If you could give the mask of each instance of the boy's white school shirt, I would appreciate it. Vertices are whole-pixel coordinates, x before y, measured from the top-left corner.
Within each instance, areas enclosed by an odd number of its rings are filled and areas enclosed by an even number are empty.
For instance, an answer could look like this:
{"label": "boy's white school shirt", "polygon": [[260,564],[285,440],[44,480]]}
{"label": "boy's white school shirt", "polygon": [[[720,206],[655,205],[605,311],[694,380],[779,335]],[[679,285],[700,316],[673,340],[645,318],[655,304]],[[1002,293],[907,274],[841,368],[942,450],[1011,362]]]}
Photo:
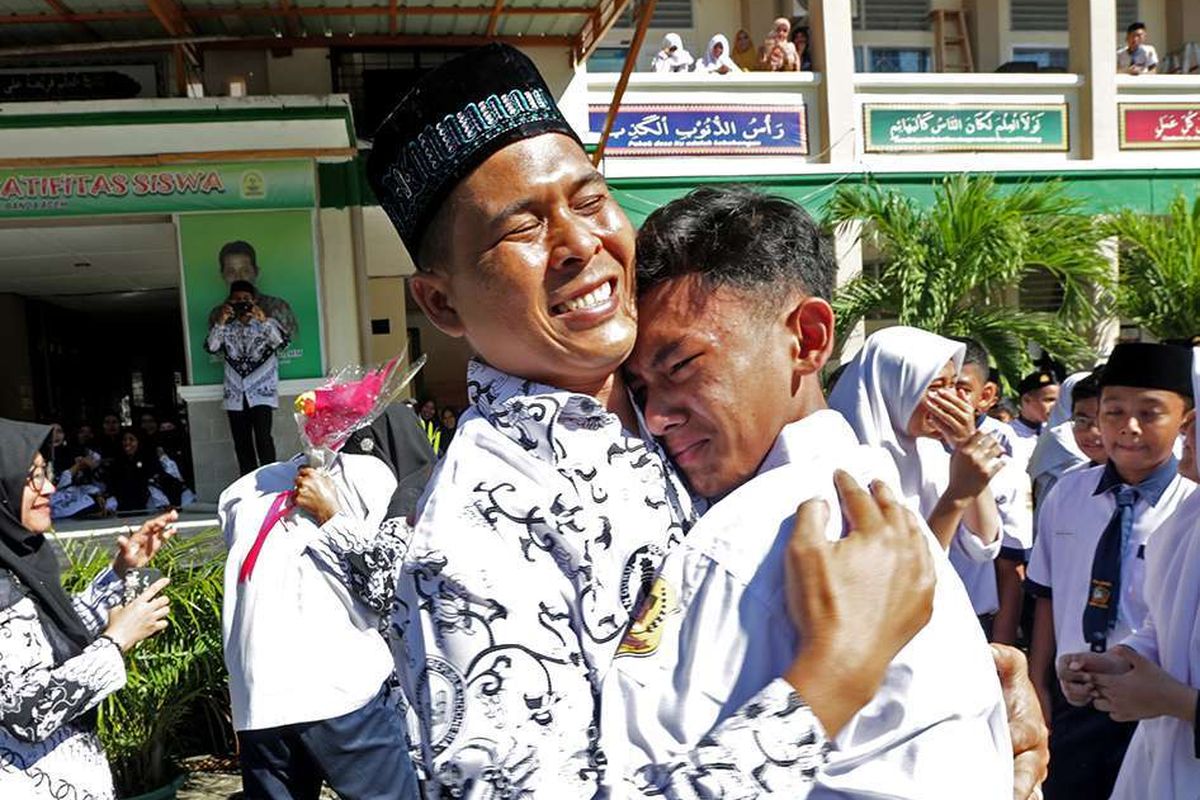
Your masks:
{"label": "boy's white school shirt", "polygon": [[366,455],[340,455],[329,467],[342,511],[321,527],[308,515],[295,510],[274,526],[265,539],[249,580],[239,582],[239,572],[278,493],[292,489],[304,456],[265,466],[237,480],[220,495],[219,517],[228,550],[224,580],[223,625],[234,730],[253,730],[333,718],[363,708],[378,692],[394,668],[391,652],[378,630],[378,616],[351,593],[338,549],[329,548],[327,541],[362,524],[375,531],[383,519],[397,481],[382,460]]}
{"label": "boy's white school shirt", "polygon": [[[1192,687],[1200,687],[1200,493],[1194,493],[1184,500],[1147,546],[1145,595],[1149,611],[1141,629],[1121,642],[1167,671],[1174,679]],[[1141,721],[1127,750],[1112,796],[1113,800],[1140,800],[1144,798],[1182,798],[1196,795],[1200,787],[1200,759],[1196,755],[1195,732],[1193,726],[1175,717],[1165,716]]]}
{"label": "boy's white school shirt", "polygon": [[[714,505],[665,561],[656,582],[654,612],[638,620],[604,684],[603,727],[610,742],[618,728],[625,727],[630,745],[622,752],[610,746],[609,757],[636,787],[640,765],[670,761],[669,754],[685,751],[762,688],[781,676],[797,652],[798,638],[788,615],[784,582],[784,556],[798,504],[817,495],[830,503],[829,539],[841,538],[844,526],[832,480],[834,469],[844,469],[863,484],[882,478],[900,496],[894,462],[884,450],[862,446],[840,413],[824,409],[784,428],[756,476]],[[1012,792],[1012,751],[1006,712],[992,656],[963,587],[942,550],[925,529],[938,574],[932,620],[894,659],[877,694],[833,740],[827,764],[814,775],[809,797],[1009,800]],[[765,790],[788,765],[778,763],[754,777]]]}
{"label": "boy's white school shirt", "polygon": [[[1093,563],[1099,540],[1117,508],[1113,491],[1095,494],[1106,467],[1097,466],[1067,471],[1050,490],[1038,511],[1038,534],[1027,570],[1026,588],[1035,597],[1049,597],[1052,601],[1056,653],[1061,654],[1090,651],[1090,646],[1083,634],[1083,617],[1090,589]],[[1163,524],[1197,487],[1192,481],[1176,474],[1153,506],[1145,497],[1139,497],[1134,506],[1134,520],[1130,542],[1130,557],[1122,559],[1117,622],[1106,639],[1110,648],[1141,629],[1146,616],[1144,548]]]}

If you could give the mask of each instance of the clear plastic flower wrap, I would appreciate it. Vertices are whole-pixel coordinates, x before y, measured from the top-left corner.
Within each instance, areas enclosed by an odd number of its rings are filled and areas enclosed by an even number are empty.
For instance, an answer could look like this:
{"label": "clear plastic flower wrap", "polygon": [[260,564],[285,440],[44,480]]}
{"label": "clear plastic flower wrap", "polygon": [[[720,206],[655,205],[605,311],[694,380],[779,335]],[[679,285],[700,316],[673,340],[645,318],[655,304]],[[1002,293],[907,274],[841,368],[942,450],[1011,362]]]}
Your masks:
{"label": "clear plastic flower wrap", "polygon": [[320,387],[297,396],[295,403],[295,417],[301,441],[311,466],[322,467],[328,464],[354,431],[373,422],[412,380],[426,362],[424,354],[406,370],[403,365],[405,357],[402,353],[383,364],[374,367],[348,366],[331,375]]}

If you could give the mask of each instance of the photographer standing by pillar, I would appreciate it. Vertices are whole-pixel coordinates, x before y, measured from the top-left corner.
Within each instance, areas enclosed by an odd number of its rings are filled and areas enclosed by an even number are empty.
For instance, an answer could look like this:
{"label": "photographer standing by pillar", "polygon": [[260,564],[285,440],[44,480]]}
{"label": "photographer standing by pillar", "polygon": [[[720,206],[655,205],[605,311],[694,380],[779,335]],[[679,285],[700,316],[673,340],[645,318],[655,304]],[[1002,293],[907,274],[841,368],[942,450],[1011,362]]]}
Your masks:
{"label": "photographer standing by pillar", "polygon": [[278,407],[278,386],[279,374],[277,354],[289,341],[288,334],[278,320],[269,316],[257,302],[257,291],[251,283],[239,280],[231,284],[228,300],[210,328],[205,347],[208,352],[222,355],[225,361],[224,380],[224,407],[228,413],[240,474],[244,475],[276,460],[275,448],[271,432],[273,410]]}

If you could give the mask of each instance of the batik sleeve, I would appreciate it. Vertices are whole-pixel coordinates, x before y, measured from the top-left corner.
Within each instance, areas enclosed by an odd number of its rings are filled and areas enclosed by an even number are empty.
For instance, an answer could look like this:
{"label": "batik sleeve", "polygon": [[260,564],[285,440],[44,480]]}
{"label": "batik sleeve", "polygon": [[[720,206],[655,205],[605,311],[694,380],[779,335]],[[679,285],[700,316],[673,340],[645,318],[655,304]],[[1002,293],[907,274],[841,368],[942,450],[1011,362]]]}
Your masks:
{"label": "batik sleeve", "polygon": [[224,346],[224,340],[226,328],[226,324],[222,322],[217,322],[211,326],[205,341],[204,347],[207,352],[214,354],[220,353]]}
{"label": "batik sleeve", "polygon": [[37,667],[30,669],[11,668],[13,660],[0,651],[0,724],[17,738],[30,742],[43,741],[59,728],[95,707],[103,698],[125,685],[126,675],[122,655],[116,644],[106,637],[101,637],[88,646],[81,654],[53,667]]}
{"label": "batik sleeve", "polygon": [[733,715],[722,722],[685,756],[673,762],[645,766],[638,772],[639,791],[644,797],[663,796],[677,800],[738,800],[771,796],[801,799],[808,795],[817,772],[826,761],[830,746],[820,723],[811,709],[787,681],[777,678]]}
{"label": "batik sleeve", "polygon": [[107,626],[110,609],[123,603],[124,580],[110,567],[103,570],[97,576],[83,591],[72,598],[73,606],[86,626],[93,635],[97,635]]}
{"label": "batik sleeve", "polygon": [[375,613],[384,614],[390,610],[395,594],[396,578],[408,546],[410,528],[403,518],[386,519],[378,527],[344,512],[339,512],[322,525],[319,532],[308,545],[308,550],[314,559],[331,572],[362,602]]}

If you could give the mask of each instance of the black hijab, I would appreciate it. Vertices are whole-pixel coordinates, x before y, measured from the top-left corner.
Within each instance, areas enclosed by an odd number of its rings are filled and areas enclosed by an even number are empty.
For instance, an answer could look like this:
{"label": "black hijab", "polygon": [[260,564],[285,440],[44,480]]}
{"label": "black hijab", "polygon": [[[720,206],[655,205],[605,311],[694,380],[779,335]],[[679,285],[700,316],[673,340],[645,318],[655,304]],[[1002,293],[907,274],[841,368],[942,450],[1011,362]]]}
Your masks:
{"label": "black hijab", "polygon": [[382,415],[371,424],[354,432],[342,449],[343,453],[374,456],[384,462],[396,477],[397,487],[389,503],[387,518],[407,517],[413,512],[436,463],[437,457],[428,440],[415,413],[405,404],[396,402],[389,405]]}
{"label": "black hijab", "polygon": [[138,447],[134,454],[129,455],[124,452],[122,440],[121,450],[111,463],[105,475],[105,480],[110,496],[116,498],[119,511],[143,510],[147,508],[149,501],[149,491],[152,480],[161,468],[156,454],[146,446],[144,435],[141,431],[131,428],[125,428],[121,434],[121,439],[130,434],[138,441]]}
{"label": "black hijab", "polygon": [[92,641],[92,636],[78,615],[62,585],[61,572],[57,558],[45,536],[32,533],[21,523],[21,506],[24,489],[36,454],[49,455],[50,426],[26,423],[0,418],[0,568],[10,571],[30,593],[58,664],[76,655]]}

